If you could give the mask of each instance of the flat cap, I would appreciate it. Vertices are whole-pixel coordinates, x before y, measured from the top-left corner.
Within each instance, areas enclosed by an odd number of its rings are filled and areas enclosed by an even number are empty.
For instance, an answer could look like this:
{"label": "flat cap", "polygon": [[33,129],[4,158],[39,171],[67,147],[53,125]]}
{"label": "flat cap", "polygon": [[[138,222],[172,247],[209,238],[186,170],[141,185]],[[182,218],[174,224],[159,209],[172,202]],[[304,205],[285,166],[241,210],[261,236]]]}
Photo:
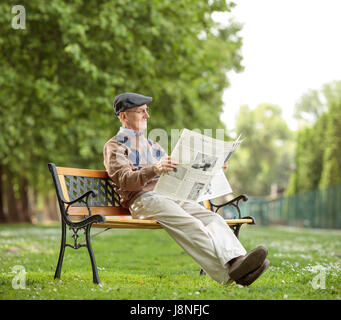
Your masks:
{"label": "flat cap", "polygon": [[128,109],[144,105],[152,101],[152,97],[145,96],[135,93],[122,93],[124,94],[120,94],[115,97],[113,106],[116,116],[118,116],[120,112],[126,111]]}

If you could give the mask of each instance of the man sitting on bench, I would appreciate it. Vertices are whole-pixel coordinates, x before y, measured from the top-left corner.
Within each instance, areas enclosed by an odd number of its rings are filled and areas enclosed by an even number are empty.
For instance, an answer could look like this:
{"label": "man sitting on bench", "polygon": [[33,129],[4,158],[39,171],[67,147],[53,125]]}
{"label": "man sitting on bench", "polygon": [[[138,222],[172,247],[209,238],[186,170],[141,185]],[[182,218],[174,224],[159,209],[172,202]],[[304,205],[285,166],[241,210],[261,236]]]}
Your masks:
{"label": "man sitting on bench", "polygon": [[199,204],[185,201],[177,201],[153,191],[159,175],[165,172],[173,170],[178,166],[165,152],[159,144],[146,138],[143,133],[147,126],[147,121],[149,117],[147,104],[151,102],[153,98],[134,93],[124,93],[117,96],[114,101],[114,110],[122,125],[118,133],[104,145],[104,165],[115,186],[116,191],[120,196],[122,206],[130,209],[131,214],[134,219],[146,219],[157,220],[167,232],[199,265],[211,278],[220,283],[227,283],[233,281],[242,285],[247,286],[254,282],[269,266],[269,262],[266,258],[268,251],[264,246],[260,246],[247,253],[245,249],[221,216],[213,213]]}

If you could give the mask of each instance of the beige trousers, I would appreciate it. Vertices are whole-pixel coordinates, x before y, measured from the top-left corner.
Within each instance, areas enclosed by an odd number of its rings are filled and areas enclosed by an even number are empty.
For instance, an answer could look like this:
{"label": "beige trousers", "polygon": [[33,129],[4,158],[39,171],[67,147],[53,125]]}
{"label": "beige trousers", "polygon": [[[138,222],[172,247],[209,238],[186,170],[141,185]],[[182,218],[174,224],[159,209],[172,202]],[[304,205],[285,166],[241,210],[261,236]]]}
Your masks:
{"label": "beige trousers", "polygon": [[211,278],[220,283],[227,283],[229,280],[227,262],[236,257],[246,254],[246,251],[236,236],[220,215],[211,212],[199,204],[190,202],[173,200],[170,198],[156,193],[152,192],[147,192],[138,197],[130,207],[132,217],[136,219],[146,219],[157,220],[167,232],[200,266]]}

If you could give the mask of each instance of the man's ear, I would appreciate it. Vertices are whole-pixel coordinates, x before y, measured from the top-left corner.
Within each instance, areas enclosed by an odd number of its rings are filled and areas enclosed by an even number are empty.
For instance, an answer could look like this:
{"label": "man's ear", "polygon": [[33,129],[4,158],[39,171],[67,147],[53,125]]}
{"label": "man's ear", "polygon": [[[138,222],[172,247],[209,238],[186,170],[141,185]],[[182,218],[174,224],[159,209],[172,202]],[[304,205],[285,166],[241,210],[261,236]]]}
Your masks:
{"label": "man's ear", "polygon": [[125,120],[126,116],[124,112],[120,112],[119,114],[119,118],[121,122],[124,120]]}
{"label": "man's ear", "polygon": [[127,120],[127,116],[125,112],[120,112],[119,115],[119,119],[122,125],[123,125],[125,124]]}

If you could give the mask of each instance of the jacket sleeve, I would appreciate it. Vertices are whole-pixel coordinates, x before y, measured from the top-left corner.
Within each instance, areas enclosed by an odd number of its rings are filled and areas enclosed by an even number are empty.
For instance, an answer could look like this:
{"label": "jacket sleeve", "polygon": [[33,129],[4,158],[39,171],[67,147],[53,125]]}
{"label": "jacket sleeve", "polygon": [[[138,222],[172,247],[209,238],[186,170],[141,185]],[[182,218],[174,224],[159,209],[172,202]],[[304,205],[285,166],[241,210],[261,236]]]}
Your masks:
{"label": "jacket sleeve", "polygon": [[156,174],[154,171],[154,165],[145,166],[139,170],[135,167],[133,165],[128,158],[128,150],[125,146],[118,142],[111,141],[105,144],[103,152],[104,160],[104,165],[109,176],[112,180],[115,185],[119,188],[126,191],[138,191],[142,189]]}

